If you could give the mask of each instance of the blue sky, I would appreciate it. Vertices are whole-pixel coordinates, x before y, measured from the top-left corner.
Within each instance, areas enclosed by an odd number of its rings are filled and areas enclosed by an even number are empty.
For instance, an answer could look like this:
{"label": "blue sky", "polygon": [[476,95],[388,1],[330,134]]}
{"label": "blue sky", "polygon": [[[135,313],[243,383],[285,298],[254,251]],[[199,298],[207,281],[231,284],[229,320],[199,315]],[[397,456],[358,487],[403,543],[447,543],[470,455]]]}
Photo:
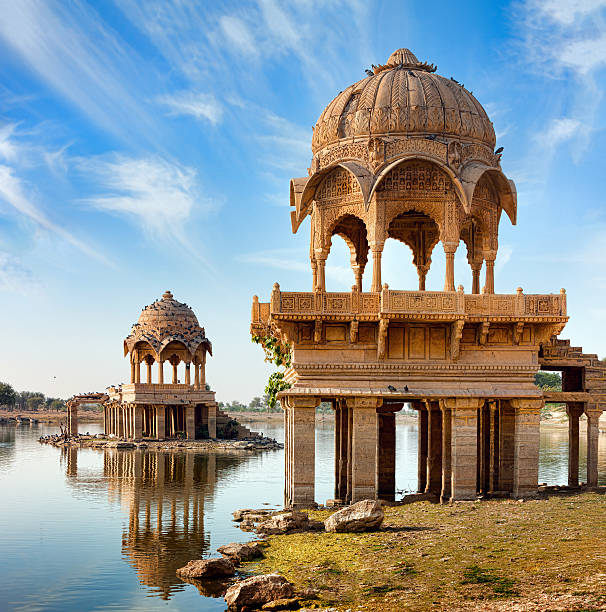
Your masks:
{"label": "blue sky", "polygon": [[[142,308],[168,289],[193,307],[215,348],[206,373],[220,400],[247,400],[262,392],[269,369],[248,333],[252,294],[266,301],[275,280],[285,289],[309,290],[308,223],[292,236],[288,203],[289,178],[305,176],[310,159],[311,126],[334,96],[400,47],[409,47],[420,60],[437,64],[439,73],[465,84],[485,107],[495,125],[498,146],[505,146],[502,168],[518,185],[518,226],[502,216],[495,291],[557,292],[565,286],[571,319],[563,335],[587,350],[606,356],[606,242],[605,169],[606,0],[555,0],[516,2],[370,2],[365,0],[220,2],[173,0],[21,1],[0,3],[0,378],[16,387],[64,397],[127,380],[129,369],[121,344]],[[416,275],[408,248],[389,240],[384,252],[383,276],[392,288],[416,288]],[[352,285],[348,248],[335,238],[327,269],[327,289],[346,290]],[[436,249],[427,289],[442,289],[444,255]],[[461,248],[456,263],[456,282],[470,289],[470,273]],[[370,282],[370,265],[363,281],[366,290]]]}

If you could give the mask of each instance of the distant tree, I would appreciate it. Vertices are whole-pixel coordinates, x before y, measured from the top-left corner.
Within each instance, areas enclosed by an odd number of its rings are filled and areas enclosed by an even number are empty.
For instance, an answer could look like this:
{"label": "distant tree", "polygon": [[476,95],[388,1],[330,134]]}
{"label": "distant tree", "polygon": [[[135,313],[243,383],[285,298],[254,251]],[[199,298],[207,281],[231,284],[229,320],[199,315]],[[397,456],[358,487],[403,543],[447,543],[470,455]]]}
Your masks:
{"label": "distant tree", "polygon": [[0,406],[4,406],[11,410],[13,409],[17,398],[17,394],[14,389],[10,384],[6,383],[0,382]]}
{"label": "distant tree", "polygon": [[266,403],[264,398],[256,396],[251,401],[249,405],[249,409],[252,410],[257,411],[266,410],[267,408],[267,403]]}
{"label": "distant tree", "polygon": [[562,391],[562,380],[561,375],[557,372],[551,372],[539,371],[535,376],[535,383],[539,388],[549,390]]}
{"label": "distant tree", "polygon": [[44,400],[44,396],[42,393],[38,392],[23,391],[19,393],[18,392],[16,400],[16,405],[19,410],[28,410],[27,400],[31,398],[38,397],[42,397]]}
{"label": "distant tree", "polygon": [[66,405],[64,401],[64,400],[57,398],[53,398],[50,404],[51,405],[47,404],[47,408],[50,410],[60,411],[64,411],[66,409]]}
{"label": "distant tree", "polygon": [[31,411],[36,411],[40,409],[45,403],[45,396],[41,395],[36,395],[29,397],[26,401],[27,409]]}

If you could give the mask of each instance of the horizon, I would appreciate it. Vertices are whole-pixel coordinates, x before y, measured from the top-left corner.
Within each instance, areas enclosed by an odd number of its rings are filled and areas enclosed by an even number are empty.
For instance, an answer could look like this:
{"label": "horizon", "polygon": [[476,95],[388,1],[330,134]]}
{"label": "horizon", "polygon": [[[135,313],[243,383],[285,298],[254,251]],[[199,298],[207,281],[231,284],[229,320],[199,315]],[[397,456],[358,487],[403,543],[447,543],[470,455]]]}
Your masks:
{"label": "horizon", "polygon": [[[70,5],[23,0],[0,8],[1,83],[0,152],[0,289],[4,318],[0,379],[21,391],[39,391],[54,398],[103,389],[129,379],[122,344],[143,308],[170,289],[177,300],[190,305],[214,346],[206,378],[221,402],[246,402],[262,393],[272,367],[264,363],[262,350],[251,342],[249,330],[252,296],[268,301],[274,281],[284,290],[311,290],[308,219],[294,236],[289,215],[289,179],[306,175],[311,158],[311,128],[331,99],[400,47],[407,47],[422,61],[436,64],[438,74],[456,79],[474,93],[494,124],[504,172],[518,189],[518,225],[502,215],[495,275],[496,293],[557,293],[566,288],[570,320],[560,336],[591,353],[606,354],[606,277],[600,257],[606,245],[606,208],[601,184],[606,160],[604,97],[606,57],[606,0],[509,2],[501,7],[472,1],[463,10],[446,2],[434,2],[432,12],[409,3],[334,2],[319,11],[315,2],[228,2],[219,7],[152,1],[116,0],[101,7],[89,2]],[[415,289],[418,281],[409,249],[389,239],[383,254],[383,279],[394,289]],[[327,291],[347,291],[352,284],[348,250],[343,240],[334,240],[327,264]],[[427,279],[427,290],[442,290],[444,255],[438,246]],[[471,274],[463,249],[458,247],[454,280],[470,292]],[[365,270],[363,290],[370,288],[371,269]]]}

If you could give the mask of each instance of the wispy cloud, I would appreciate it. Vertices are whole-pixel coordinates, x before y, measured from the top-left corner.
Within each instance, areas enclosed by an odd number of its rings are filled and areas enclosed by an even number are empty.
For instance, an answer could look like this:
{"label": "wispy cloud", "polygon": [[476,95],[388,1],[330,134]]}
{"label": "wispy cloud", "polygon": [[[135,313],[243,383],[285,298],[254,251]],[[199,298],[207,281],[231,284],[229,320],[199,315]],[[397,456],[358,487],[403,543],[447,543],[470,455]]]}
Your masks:
{"label": "wispy cloud", "polygon": [[202,198],[197,179],[197,172],[192,168],[155,156],[143,158],[134,158],[121,155],[91,158],[78,161],[79,169],[91,176],[100,193],[84,201],[94,208],[129,217],[135,221],[152,240],[175,241],[197,258],[203,260],[199,250],[193,248],[189,241],[186,228],[194,209],[207,213],[211,208],[210,202]]}
{"label": "wispy cloud", "polygon": [[241,18],[234,16],[229,16],[225,15],[219,19],[219,23],[221,30],[231,44],[237,49],[244,54],[254,57],[258,55],[259,51],[256,45],[254,37],[249,27]]}
{"label": "wispy cloud", "polygon": [[581,126],[580,120],[569,118],[559,118],[553,120],[548,128],[545,132],[541,133],[536,136],[537,140],[545,147],[556,147],[560,144],[574,137]]}
{"label": "wispy cloud", "polygon": [[204,119],[215,125],[221,121],[223,114],[223,108],[213,95],[188,91],[183,91],[171,95],[159,96],[158,101],[162,104],[167,106],[171,109],[170,114],[175,116],[184,115],[189,115],[199,119]]}
{"label": "wispy cloud", "polygon": [[32,272],[22,264],[20,260],[8,252],[0,251],[0,292],[27,294],[39,289],[39,283],[35,278]]}

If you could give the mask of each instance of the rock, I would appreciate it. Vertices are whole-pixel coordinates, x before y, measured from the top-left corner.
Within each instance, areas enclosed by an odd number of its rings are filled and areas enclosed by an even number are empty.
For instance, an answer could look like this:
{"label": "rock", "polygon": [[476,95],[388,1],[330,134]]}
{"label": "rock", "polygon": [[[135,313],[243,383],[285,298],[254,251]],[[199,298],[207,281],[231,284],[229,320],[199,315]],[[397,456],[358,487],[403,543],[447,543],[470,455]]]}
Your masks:
{"label": "rock", "polygon": [[115,448],[120,449],[130,449],[137,448],[135,444],[131,442],[117,442]]}
{"label": "rock", "polygon": [[270,511],[263,509],[258,510],[252,509],[240,509],[232,512],[233,520],[237,522],[241,521],[252,515],[261,517],[258,520],[263,520],[269,515]]}
{"label": "rock", "polygon": [[271,535],[290,533],[294,531],[306,531],[312,529],[312,523],[306,514],[296,511],[292,511],[274,515],[270,518],[257,526],[257,531],[264,534]]}
{"label": "rock", "polygon": [[225,557],[231,560],[235,564],[252,560],[264,556],[261,548],[257,542],[249,542],[247,543],[231,543],[220,547],[216,550]]}
{"label": "rock", "polygon": [[225,596],[225,600],[230,610],[241,610],[247,608],[259,607],[269,602],[282,599],[288,599],[293,597],[294,593],[293,585],[283,577],[277,574],[270,574],[266,575],[254,576],[238,582],[227,590]]}
{"label": "rock", "polygon": [[352,532],[371,531],[379,528],[384,518],[384,513],[381,507],[381,503],[375,500],[363,500],[352,505],[342,509],[328,517],[324,522],[324,526],[327,532]]}
{"label": "rock", "polygon": [[276,611],[281,610],[299,610],[300,608],[299,602],[298,598],[282,598],[267,603],[262,606],[262,610],[272,610]]}
{"label": "rock", "polygon": [[192,560],[185,566],[176,570],[177,575],[184,578],[221,578],[234,575],[235,571],[233,563],[228,559],[220,557],[202,560]]}

